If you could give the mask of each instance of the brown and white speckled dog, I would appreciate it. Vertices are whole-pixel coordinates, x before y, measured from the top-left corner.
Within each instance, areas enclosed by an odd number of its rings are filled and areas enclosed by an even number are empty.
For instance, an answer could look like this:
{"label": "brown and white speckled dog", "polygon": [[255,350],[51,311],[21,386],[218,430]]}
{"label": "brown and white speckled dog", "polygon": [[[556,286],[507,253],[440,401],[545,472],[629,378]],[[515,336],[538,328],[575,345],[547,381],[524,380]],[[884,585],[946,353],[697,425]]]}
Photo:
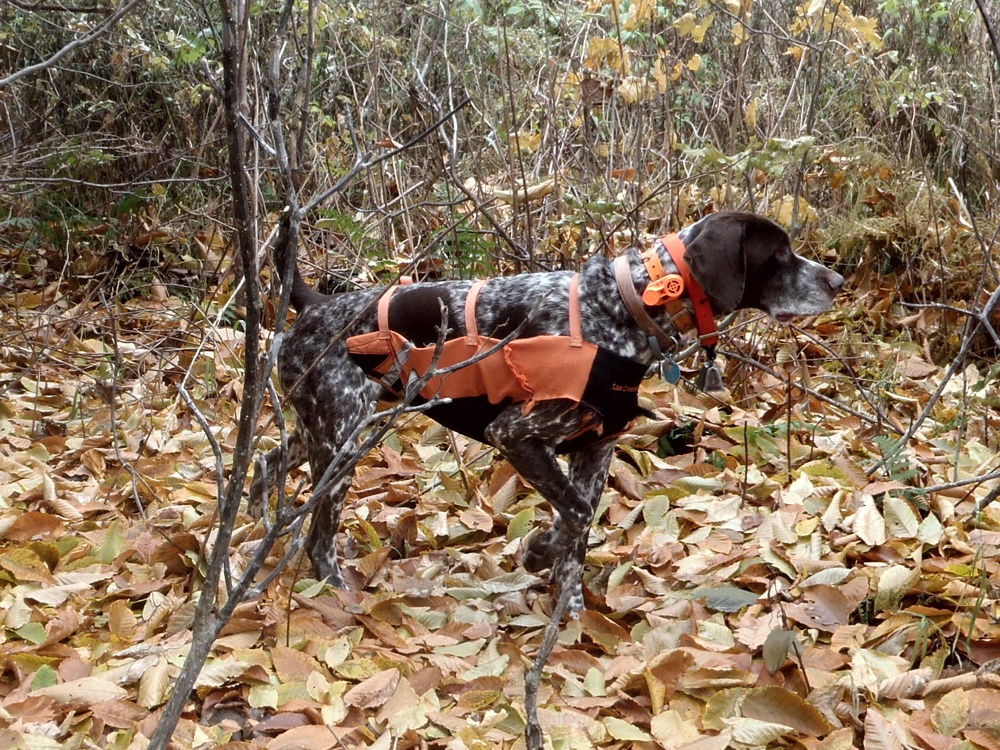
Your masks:
{"label": "brown and white speckled dog", "polygon": [[[568,271],[526,274],[494,279],[475,291],[476,300],[466,309],[472,281],[425,282],[396,287],[383,310],[383,322],[415,347],[434,346],[443,303],[449,311],[450,339],[466,338],[470,324],[496,341],[520,327],[516,340],[558,335],[557,343],[570,340],[571,295],[584,340],[596,353],[593,373],[583,393],[573,398],[501,398],[497,404],[481,393],[429,408],[429,414],[444,425],[493,445],[552,505],[557,515],[550,529],[530,539],[522,561],[529,572],[551,568],[551,581],[573,586],[570,612],[583,607],[578,572],[614,449],[613,437],[639,414],[636,390],[644,371],[660,357],[656,340],[670,341],[641,324],[635,298],[650,284],[649,270],[635,248],[619,262],[618,281],[613,262],[600,256],[586,262],[577,275]],[[392,352],[381,374],[373,372],[373,362],[348,350],[347,337],[372,337],[379,329],[377,304],[385,288],[323,296],[307,286],[296,270],[290,303],[300,314],[284,338],[279,353],[279,377],[298,419],[289,455],[289,466],[308,460],[316,482],[350,434],[397,385],[407,349]],[[786,232],[771,220],[752,214],[726,212],[709,215],[678,233],[690,271],[716,316],[743,308],[758,308],[780,321],[825,312],[845,281],[840,275],[793,252]],[[317,576],[341,587],[345,585],[338,563],[336,538],[350,477],[345,478],[317,503],[306,547]],[[641,307],[662,333],[676,333],[670,314],[662,305]],[[580,367],[574,360],[562,368],[550,361],[542,377],[558,383]],[[680,271],[661,240],[652,248],[666,272]],[[268,477],[276,476],[277,450],[266,456]],[[569,469],[567,476],[556,459],[565,453]]]}

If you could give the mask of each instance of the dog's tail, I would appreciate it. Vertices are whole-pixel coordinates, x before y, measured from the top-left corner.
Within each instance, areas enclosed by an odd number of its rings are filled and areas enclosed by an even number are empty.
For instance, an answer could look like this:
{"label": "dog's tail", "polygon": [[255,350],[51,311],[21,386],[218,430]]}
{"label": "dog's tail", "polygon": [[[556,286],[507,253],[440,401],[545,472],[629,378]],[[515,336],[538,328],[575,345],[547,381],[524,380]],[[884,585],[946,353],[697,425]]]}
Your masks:
{"label": "dog's tail", "polygon": [[300,312],[313,305],[328,301],[330,297],[319,292],[308,285],[301,275],[296,258],[296,249],[298,232],[291,232],[291,211],[286,210],[282,216],[278,234],[275,244],[275,255],[279,279],[283,280],[289,263],[292,265],[292,279],[290,299],[291,305],[295,311]]}

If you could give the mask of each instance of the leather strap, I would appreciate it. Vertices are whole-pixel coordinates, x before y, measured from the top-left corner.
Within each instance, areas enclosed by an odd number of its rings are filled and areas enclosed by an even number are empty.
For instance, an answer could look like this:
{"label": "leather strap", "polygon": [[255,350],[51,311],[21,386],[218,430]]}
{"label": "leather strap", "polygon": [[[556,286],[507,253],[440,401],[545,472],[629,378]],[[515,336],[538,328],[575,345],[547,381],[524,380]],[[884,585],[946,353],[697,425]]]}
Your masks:
{"label": "leather strap", "polygon": [[628,311],[640,329],[657,342],[662,352],[670,351],[676,348],[677,343],[676,339],[657,324],[646,311],[632,280],[630,264],[625,256],[618,256],[614,262],[614,269],[617,286],[623,301]]}
{"label": "leather strap", "polygon": [[684,244],[676,234],[670,234],[659,239],[669,254],[683,279],[693,306],[699,336],[702,346],[706,348],[714,347],[719,341],[714,315],[711,305],[703,289],[691,272],[690,268],[683,257],[685,249]]}
{"label": "leather strap", "polygon": [[478,296],[481,290],[486,283],[486,280],[478,280],[473,285],[468,293],[465,305],[466,344],[470,346],[478,346],[478,329],[476,319],[476,307]]}

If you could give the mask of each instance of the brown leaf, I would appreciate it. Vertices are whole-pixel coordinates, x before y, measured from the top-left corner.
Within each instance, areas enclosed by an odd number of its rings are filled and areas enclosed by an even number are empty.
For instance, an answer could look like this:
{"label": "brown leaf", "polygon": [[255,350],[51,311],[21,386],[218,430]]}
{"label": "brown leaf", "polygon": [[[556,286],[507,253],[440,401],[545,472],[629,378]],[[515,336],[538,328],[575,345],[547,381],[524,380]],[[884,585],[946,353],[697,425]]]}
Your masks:
{"label": "brown leaf", "polygon": [[317,662],[312,657],[297,650],[279,644],[272,649],[271,654],[277,676],[285,684],[300,682],[305,682],[310,673],[323,671]]}
{"label": "brown leaf", "polygon": [[108,726],[119,729],[126,729],[132,727],[148,715],[148,710],[128,700],[113,700],[93,705],[92,710],[95,716],[103,720]]}
{"label": "brown leaf", "polygon": [[62,522],[59,518],[48,513],[33,511],[28,511],[21,514],[7,530],[4,536],[8,539],[15,541],[26,541],[47,536],[55,532],[62,526]]}
{"label": "brown leaf", "polygon": [[923,668],[923,669],[912,670],[885,680],[878,686],[878,694],[880,698],[897,699],[919,696],[923,693],[924,689],[933,677],[932,669]]}
{"label": "brown leaf", "polygon": [[874,706],[870,706],[866,712],[865,723],[864,750],[905,750],[905,746],[896,730],[892,725]]}
{"label": "brown leaf", "polygon": [[377,715],[377,719],[382,722],[388,721],[403,711],[412,708],[420,703],[420,699],[408,681],[404,678],[399,678],[397,686],[390,699],[386,702]]}
{"label": "brown leaf", "polygon": [[103,453],[93,449],[88,449],[81,454],[80,460],[96,479],[100,480],[104,478],[106,471],[106,462]]}
{"label": "brown leaf", "polygon": [[356,706],[360,708],[370,708],[382,705],[394,692],[400,680],[400,673],[398,669],[393,668],[383,671],[361,682],[353,687],[344,694],[344,703],[350,706]]}
{"label": "brown leaf", "polygon": [[88,707],[111,700],[123,699],[127,697],[127,691],[102,675],[94,675],[69,682],[32,691],[31,695],[48,696],[58,703],[80,707]]}
{"label": "brown leaf", "polygon": [[341,745],[336,735],[326,725],[308,725],[293,728],[283,733],[269,742],[267,746],[267,750],[330,750]]}
{"label": "brown leaf", "polygon": [[68,637],[75,634],[80,625],[81,618],[79,613],[76,609],[67,608],[60,611],[46,623],[46,642],[42,645],[48,645],[59,642]]}
{"label": "brown leaf", "polygon": [[658,656],[653,659],[645,671],[645,678],[651,701],[654,715],[659,714],[675,692],[683,676],[695,663],[693,656],[686,651],[677,649]]}
{"label": "brown leaf", "polygon": [[36,582],[55,585],[56,581],[45,562],[32,550],[21,547],[16,547],[5,551],[0,557],[0,566],[8,571],[20,582]]}
{"label": "brown leaf", "polygon": [[154,666],[146,671],[140,679],[137,696],[137,701],[140,706],[147,708],[153,708],[165,702],[167,689],[171,683],[170,668],[166,658],[160,658]]}
{"label": "brown leaf", "polygon": [[768,686],[752,690],[745,698],[742,707],[743,716],[760,720],[789,726],[806,735],[816,737],[822,736],[830,732],[833,728],[829,721],[811,704],[798,695],[782,687],[776,686]]}
{"label": "brown leaf", "polygon": [[790,617],[801,624],[810,627],[815,627],[828,632],[848,623],[854,608],[849,600],[839,588],[827,585],[818,585],[809,588],[803,595],[803,602],[788,605],[787,612]]}
{"label": "brown leaf", "polygon": [[123,599],[117,599],[108,606],[108,628],[112,634],[124,639],[129,640],[133,637],[137,624],[137,618],[130,608],[127,602]]}

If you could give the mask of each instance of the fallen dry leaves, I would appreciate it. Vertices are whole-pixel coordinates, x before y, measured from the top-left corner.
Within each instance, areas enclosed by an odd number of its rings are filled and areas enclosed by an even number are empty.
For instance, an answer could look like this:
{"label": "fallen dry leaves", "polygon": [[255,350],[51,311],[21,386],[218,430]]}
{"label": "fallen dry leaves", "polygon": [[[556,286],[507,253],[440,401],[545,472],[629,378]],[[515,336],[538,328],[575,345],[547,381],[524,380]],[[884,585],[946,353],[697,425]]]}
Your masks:
{"label": "fallen dry leaves", "polygon": [[[586,612],[565,626],[542,683],[540,717],[554,748],[742,748],[1000,750],[1000,506],[972,512],[985,487],[919,494],[911,489],[978,475],[997,467],[997,389],[986,373],[970,368],[885,473],[869,477],[866,469],[886,451],[888,431],[806,396],[787,409],[785,385],[768,375],[731,371],[742,396],[726,406],[650,380],[644,396],[660,418],[640,423],[623,441],[591,535]],[[216,496],[215,460],[207,440],[177,394],[184,380],[223,446],[231,447],[239,398],[243,338],[229,328],[216,328],[180,300],[161,294],[108,308],[70,304],[53,289],[3,298],[0,385],[0,748],[142,748],[187,651],[204,550],[212,541]],[[181,747],[294,749],[442,747],[457,750],[521,745],[524,679],[552,605],[548,586],[519,567],[524,537],[550,516],[548,506],[485,448],[418,419],[407,419],[360,468],[342,536],[352,591],[333,591],[309,579],[308,563],[279,577],[260,599],[241,606],[218,640],[174,738]],[[851,334],[846,312],[820,323],[855,357],[851,367],[871,383],[862,393],[830,362],[818,358],[807,341],[766,355],[825,394],[867,413],[875,401],[891,420],[906,425],[927,401],[942,374],[914,349]],[[246,516],[237,530],[230,561],[237,570],[254,549],[261,530]],[[680,427],[694,447],[674,456],[662,449]]]}

